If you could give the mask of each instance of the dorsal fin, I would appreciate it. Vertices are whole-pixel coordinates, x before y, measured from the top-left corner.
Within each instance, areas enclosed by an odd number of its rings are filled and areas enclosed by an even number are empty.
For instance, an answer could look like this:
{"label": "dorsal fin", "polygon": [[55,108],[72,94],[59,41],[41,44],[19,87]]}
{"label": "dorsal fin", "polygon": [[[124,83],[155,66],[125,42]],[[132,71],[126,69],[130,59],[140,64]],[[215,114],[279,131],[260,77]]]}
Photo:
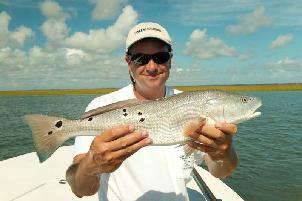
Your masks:
{"label": "dorsal fin", "polygon": [[147,100],[131,99],[127,99],[129,100],[119,101],[114,103],[101,107],[96,108],[84,113],[81,118],[82,119],[88,118],[89,117],[94,116],[108,112],[113,110],[120,109],[124,107],[135,106],[133,105],[138,105],[144,102],[145,102],[149,101]]}

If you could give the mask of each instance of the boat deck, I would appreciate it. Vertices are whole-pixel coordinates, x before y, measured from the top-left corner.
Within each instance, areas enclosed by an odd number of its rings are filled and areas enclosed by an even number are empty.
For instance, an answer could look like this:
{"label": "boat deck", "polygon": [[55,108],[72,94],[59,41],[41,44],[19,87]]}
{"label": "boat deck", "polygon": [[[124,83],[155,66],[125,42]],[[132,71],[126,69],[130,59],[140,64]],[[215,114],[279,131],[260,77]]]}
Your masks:
{"label": "boat deck", "polygon": [[[0,201],[36,201],[38,200],[49,201],[57,200],[72,201],[80,200],[85,201],[99,200],[97,195],[88,197],[78,198],[72,193],[69,186],[65,181],[65,171],[71,163],[71,159],[73,154],[73,146],[66,146],[58,149],[53,156],[43,163],[39,163],[38,158],[35,153],[31,153],[8,159],[0,162],[0,176],[1,180]],[[201,177],[205,182],[216,198],[225,201],[242,201],[242,198],[220,180],[214,177],[207,171],[197,166],[195,168]],[[192,179],[187,185],[189,196],[191,201],[207,200],[206,195],[199,188],[195,181]]]}

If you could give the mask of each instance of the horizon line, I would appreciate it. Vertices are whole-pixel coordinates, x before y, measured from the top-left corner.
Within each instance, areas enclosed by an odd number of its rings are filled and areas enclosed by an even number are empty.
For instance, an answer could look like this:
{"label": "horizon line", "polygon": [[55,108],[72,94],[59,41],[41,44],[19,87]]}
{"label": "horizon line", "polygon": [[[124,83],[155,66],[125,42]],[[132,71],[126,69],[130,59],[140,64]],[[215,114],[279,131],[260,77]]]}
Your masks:
{"label": "horizon line", "polygon": [[[302,91],[302,83],[275,83],[273,84],[245,84],[223,85],[205,85],[183,86],[172,86],[179,90],[184,91],[210,90],[238,91]],[[94,88],[72,89],[40,89],[18,90],[6,90],[0,91],[0,96],[5,96],[26,95],[66,95],[71,94],[69,95],[76,94],[97,94],[101,93],[102,94],[109,93],[120,88],[118,87],[107,87],[103,88]]]}

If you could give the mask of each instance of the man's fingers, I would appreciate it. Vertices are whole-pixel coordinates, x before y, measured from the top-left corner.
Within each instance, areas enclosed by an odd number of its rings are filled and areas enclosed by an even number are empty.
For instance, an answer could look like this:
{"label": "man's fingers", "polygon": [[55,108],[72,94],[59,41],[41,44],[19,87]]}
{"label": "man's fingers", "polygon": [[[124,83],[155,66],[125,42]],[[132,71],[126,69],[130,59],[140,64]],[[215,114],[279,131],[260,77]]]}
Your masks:
{"label": "man's fingers", "polygon": [[97,136],[99,141],[108,142],[115,140],[128,134],[129,133],[134,131],[134,127],[131,125],[122,125],[111,129],[109,129],[103,132],[101,135]]}
{"label": "man's fingers", "polygon": [[216,150],[215,148],[202,144],[192,141],[187,141],[187,143],[191,148],[204,152],[208,153],[211,152],[215,152]]}
{"label": "man's fingers", "polygon": [[113,141],[109,142],[108,143],[108,148],[109,146],[111,151],[116,151],[122,149],[123,149],[136,143],[142,140],[143,139],[148,137],[148,132],[146,131],[136,131],[124,136],[117,139]]}
{"label": "man's fingers", "polygon": [[147,146],[148,145],[152,144],[152,140],[150,138],[146,138],[132,145],[116,151],[112,152],[112,157],[116,159],[122,158],[126,158],[130,156],[143,147]]}
{"label": "man's fingers", "polygon": [[221,130],[220,130],[214,127],[206,126],[205,125],[202,129],[202,134],[212,139],[220,141],[224,141],[226,138],[225,132],[224,134]]}
{"label": "man's fingers", "polygon": [[205,136],[207,138],[214,140],[222,141],[226,140],[226,135],[220,130],[214,127],[210,126],[203,126],[203,127],[197,130],[189,135],[187,136],[191,137],[191,138],[199,141],[204,138],[204,137],[201,136]]}
{"label": "man's fingers", "polygon": [[233,135],[237,132],[237,126],[234,124],[232,124],[220,122],[218,123],[217,124],[216,122],[215,127],[220,130],[224,133],[226,134]]}
{"label": "man's fingers", "polygon": [[216,148],[217,146],[217,145],[213,139],[206,137],[208,136],[200,135],[197,140],[196,142],[207,146],[210,147]]}

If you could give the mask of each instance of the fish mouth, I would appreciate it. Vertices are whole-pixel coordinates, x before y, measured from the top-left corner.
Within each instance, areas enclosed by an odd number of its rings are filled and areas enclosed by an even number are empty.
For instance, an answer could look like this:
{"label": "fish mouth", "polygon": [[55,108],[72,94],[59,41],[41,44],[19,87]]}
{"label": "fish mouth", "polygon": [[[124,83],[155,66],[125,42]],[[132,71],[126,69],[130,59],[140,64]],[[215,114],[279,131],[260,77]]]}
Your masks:
{"label": "fish mouth", "polygon": [[249,110],[243,117],[233,122],[234,123],[236,123],[237,124],[245,121],[248,120],[258,117],[261,115],[261,112],[257,111],[258,108],[262,105],[260,100],[259,102],[254,108]]}
{"label": "fish mouth", "polygon": [[256,110],[259,109],[262,105],[261,101],[259,101],[259,102],[253,110],[250,110],[250,111],[247,116],[249,116],[250,119],[253,118],[259,117],[261,114],[262,113]]}
{"label": "fish mouth", "polygon": [[261,114],[261,112],[258,112],[256,111],[250,115],[250,118],[255,118],[260,116]]}

